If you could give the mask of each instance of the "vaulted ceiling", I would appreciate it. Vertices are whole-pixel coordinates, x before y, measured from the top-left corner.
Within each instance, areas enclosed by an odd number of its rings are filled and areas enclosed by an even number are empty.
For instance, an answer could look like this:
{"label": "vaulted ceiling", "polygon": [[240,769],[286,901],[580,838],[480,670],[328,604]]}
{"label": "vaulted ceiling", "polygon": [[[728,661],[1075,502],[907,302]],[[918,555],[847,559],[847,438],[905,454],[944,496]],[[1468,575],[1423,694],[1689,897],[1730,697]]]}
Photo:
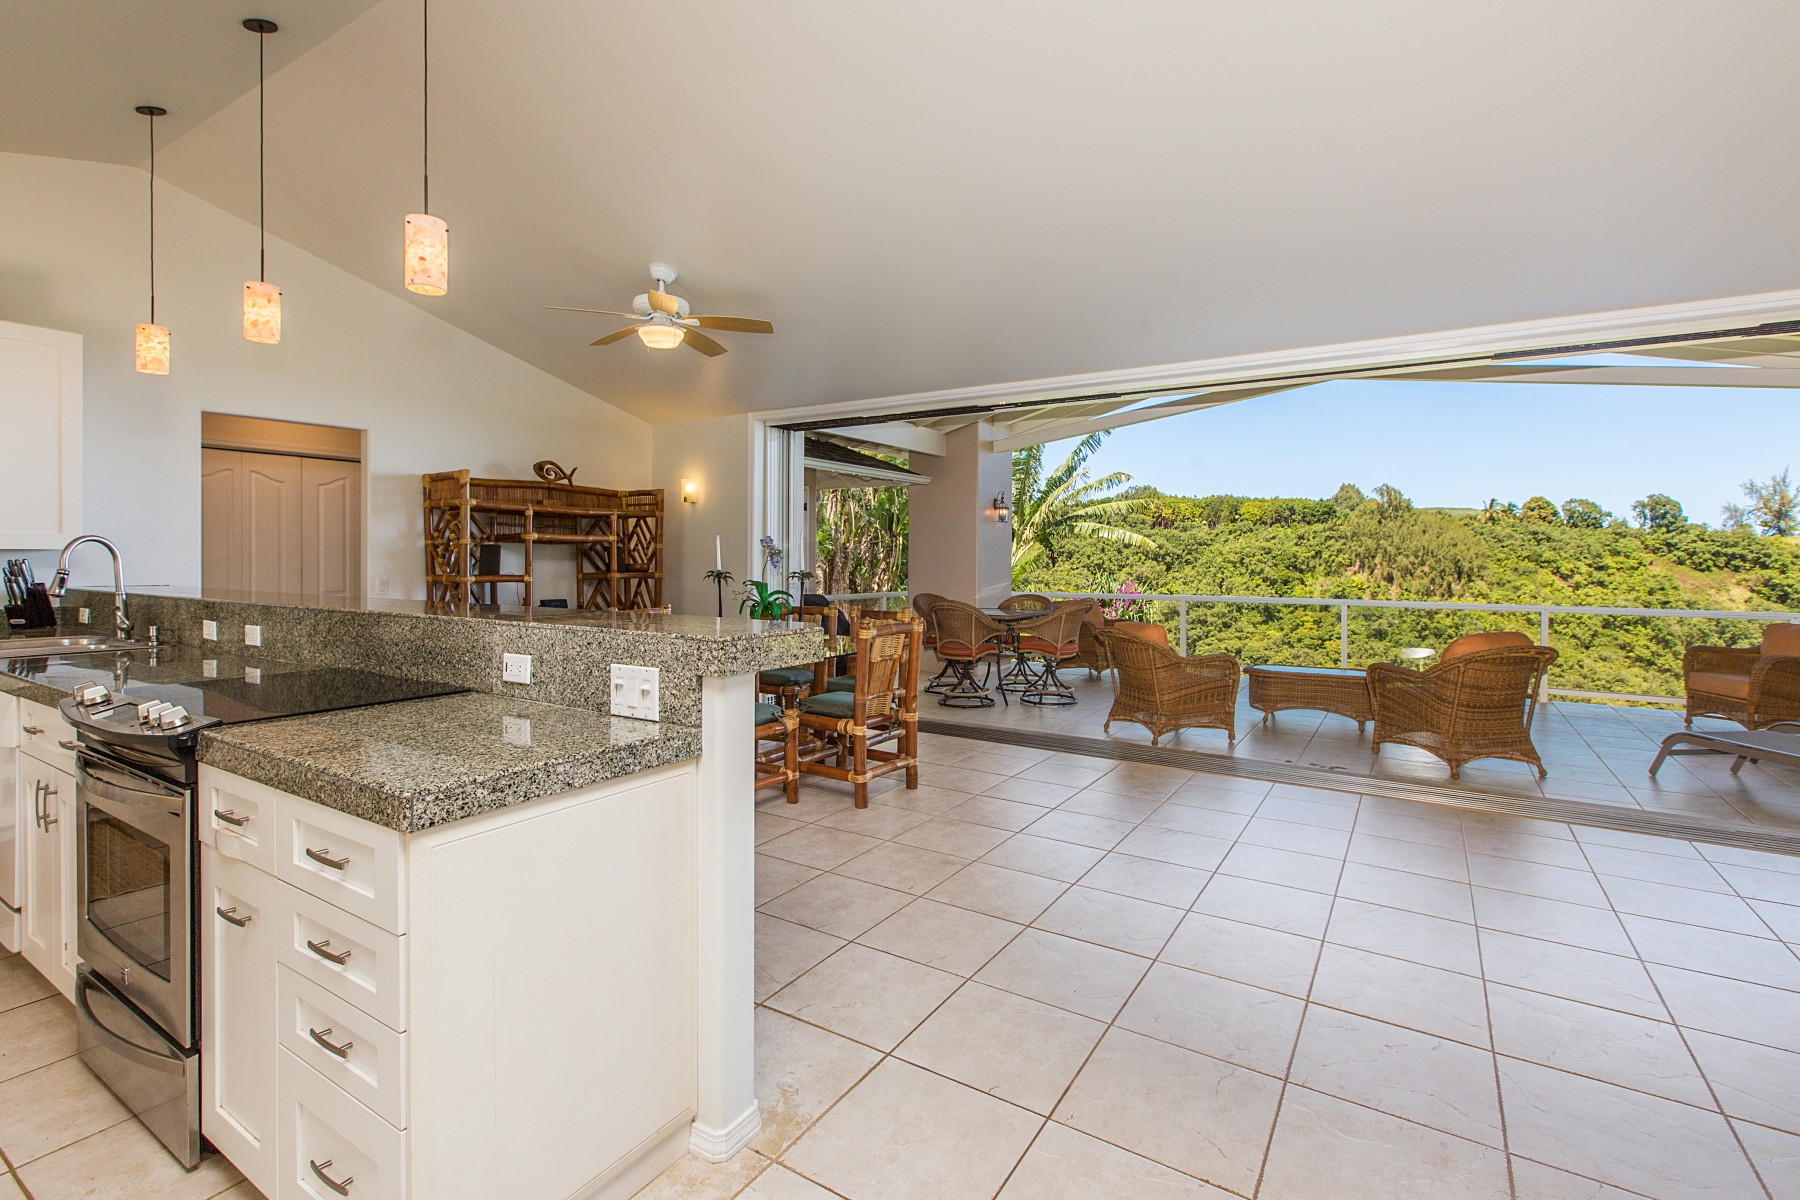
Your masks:
{"label": "vaulted ceiling", "polygon": [[[62,4],[0,0],[0,149],[141,164],[143,130],[130,105],[160,102],[172,112],[158,166],[171,182],[254,221],[254,52],[244,15],[282,22],[269,44],[270,232],[652,422],[841,401],[1788,288],[1800,280],[1799,6],[1780,0],[1646,0],[1240,4],[1176,0],[1097,4],[1027,0],[653,5],[612,0],[437,0],[432,6],[432,207],[452,226],[451,294],[424,300],[400,289],[400,218],[419,205],[420,0],[269,0]],[[653,259],[676,265],[693,311],[769,318],[776,335],[719,334],[726,356],[587,344],[617,322],[541,309],[545,303],[627,309]]]}

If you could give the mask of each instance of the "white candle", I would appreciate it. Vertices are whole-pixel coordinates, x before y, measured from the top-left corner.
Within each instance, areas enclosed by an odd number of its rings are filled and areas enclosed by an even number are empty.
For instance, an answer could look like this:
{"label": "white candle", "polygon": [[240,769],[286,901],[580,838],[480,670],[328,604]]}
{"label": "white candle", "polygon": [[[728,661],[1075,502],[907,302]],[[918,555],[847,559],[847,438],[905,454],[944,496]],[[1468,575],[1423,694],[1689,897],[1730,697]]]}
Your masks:
{"label": "white candle", "polygon": [[720,535],[715,535],[715,568],[722,571],[722,547]]}

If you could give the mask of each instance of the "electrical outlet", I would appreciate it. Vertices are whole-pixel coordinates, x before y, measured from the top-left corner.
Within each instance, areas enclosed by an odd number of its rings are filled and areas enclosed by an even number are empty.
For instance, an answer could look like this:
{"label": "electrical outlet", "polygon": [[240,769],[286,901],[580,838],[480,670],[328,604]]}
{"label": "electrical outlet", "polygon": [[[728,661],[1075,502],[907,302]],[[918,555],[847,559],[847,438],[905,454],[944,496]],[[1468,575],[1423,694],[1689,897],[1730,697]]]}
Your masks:
{"label": "electrical outlet", "polygon": [[507,744],[527,747],[532,744],[530,719],[512,716],[503,716],[503,739]]}
{"label": "electrical outlet", "polygon": [[246,666],[244,669],[244,682],[252,684],[260,684],[262,677],[262,673],[261,668]]}
{"label": "electrical outlet", "polygon": [[515,654],[503,654],[503,682],[530,685],[532,678],[532,659],[531,655]]}
{"label": "electrical outlet", "polygon": [[630,665],[615,664],[610,668],[610,715],[654,721],[660,721],[660,672],[658,668]]}
{"label": "electrical outlet", "polygon": [[204,678],[217,678],[218,674],[218,663],[216,659],[207,659],[202,661],[202,674]]}
{"label": "electrical outlet", "polygon": [[90,608],[78,608],[78,619],[79,623],[85,625],[90,623]]}
{"label": "electrical outlet", "polygon": [[202,639],[207,640],[216,641],[218,638],[218,627],[216,621],[208,620],[202,621]]}
{"label": "electrical outlet", "polygon": [[244,627],[244,645],[248,647],[260,647],[262,643],[262,633],[260,625],[246,625]]}
{"label": "electrical outlet", "polygon": [[376,580],[375,589],[376,596],[386,596],[388,593],[389,581],[387,577],[380,577]]}

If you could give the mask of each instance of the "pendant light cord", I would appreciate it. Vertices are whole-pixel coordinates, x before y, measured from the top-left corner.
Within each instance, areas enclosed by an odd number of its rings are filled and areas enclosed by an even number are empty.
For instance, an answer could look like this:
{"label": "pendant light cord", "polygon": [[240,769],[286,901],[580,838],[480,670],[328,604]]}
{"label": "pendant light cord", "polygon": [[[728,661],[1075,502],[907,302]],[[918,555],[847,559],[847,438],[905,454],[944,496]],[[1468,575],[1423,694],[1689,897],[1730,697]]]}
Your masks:
{"label": "pendant light cord", "polygon": [[422,0],[423,17],[422,24],[422,58],[423,62],[422,109],[423,190],[423,213],[430,215],[429,196],[429,0]]}
{"label": "pendant light cord", "polygon": [[155,227],[154,204],[155,161],[154,116],[148,116],[149,129],[150,163],[149,200],[149,230],[150,234],[149,257],[150,279],[150,324],[154,325],[156,320],[155,273]]}
{"label": "pendant light cord", "polygon": [[259,281],[266,282],[266,189],[264,172],[265,146],[264,95],[265,84],[264,51],[267,34],[259,31],[259,246]]}

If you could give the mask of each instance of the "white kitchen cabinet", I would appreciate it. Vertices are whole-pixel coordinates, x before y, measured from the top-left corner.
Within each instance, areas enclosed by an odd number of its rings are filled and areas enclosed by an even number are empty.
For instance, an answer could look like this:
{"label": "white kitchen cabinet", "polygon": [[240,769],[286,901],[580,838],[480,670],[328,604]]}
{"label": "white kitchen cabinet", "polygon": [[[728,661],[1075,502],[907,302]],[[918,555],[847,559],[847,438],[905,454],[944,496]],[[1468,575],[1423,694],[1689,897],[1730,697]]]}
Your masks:
{"label": "white kitchen cabinet", "polygon": [[[686,762],[404,835],[201,765],[202,811],[252,816],[260,838],[254,847],[215,822],[201,821],[207,930],[202,942],[202,990],[206,1000],[202,1126],[215,1145],[274,1200],[337,1200],[327,1181],[355,1177],[352,1195],[441,1200],[615,1200],[632,1195],[686,1148],[697,1101],[695,880],[698,792],[695,764]],[[245,1138],[236,1131],[265,1121],[272,1095],[276,1120],[273,1182],[267,1185],[267,1135]],[[257,913],[249,926],[219,927],[218,906]],[[220,1103],[237,1086],[239,1110]]]}
{"label": "white kitchen cabinet", "polygon": [[206,845],[201,847],[202,1063],[202,1132],[268,1197],[275,1195],[277,1129],[276,1062],[276,973],[273,963],[275,879]]}
{"label": "white kitchen cabinet", "polygon": [[0,472],[0,546],[15,550],[59,548],[82,531],[82,335],[0,321],[0,394],[7,420],[6,469]]}
{"label": "white kitchen cabinet", "polygon": [[74,777],[29,755],[18,756],[24,862],[21,951],[25,959],[72,1000],[77,962],[75,904],[77,831]]}
{"label": "white kitchen cabinet", "polygon": [[29,817],[20,818],[24,809],[17,777],[18,705],[15,697],[0,692],[0,948],[15,953],[19,951],[22,928],[22,887],[25,876],[24,861],[24,832],[29,826]]}

